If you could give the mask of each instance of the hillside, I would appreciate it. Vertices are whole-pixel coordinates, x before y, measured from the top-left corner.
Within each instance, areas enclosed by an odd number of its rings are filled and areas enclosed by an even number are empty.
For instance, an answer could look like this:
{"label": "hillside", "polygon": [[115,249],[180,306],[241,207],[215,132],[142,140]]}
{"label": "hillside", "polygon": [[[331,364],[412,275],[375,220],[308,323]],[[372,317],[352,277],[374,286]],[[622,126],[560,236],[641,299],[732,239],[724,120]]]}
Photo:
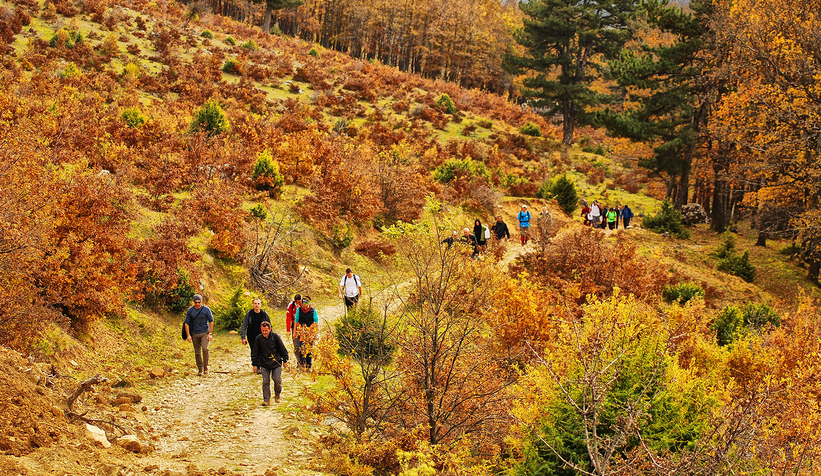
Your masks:
{"label": "hillside", "polygon": [[[793,257],[793,237],[773,233],[766,248],[753,246],[758,232],[740,211],[731,234],[718,235],[702,223],[688,228],[690,238],[676,239],[642,228],[643,218],[659,211],[666,183],[637,164],[651,154],[649,147],[580,127],[574,146],[562,145],[558,126],[502,96],[423,78],[287,36],[266,35],[246,24],[170,2],[1,0],[0,5],[0,340],[0,471],[4,474],[441,474],[527,474],[531,464],[562,468],[545,448],[566,415],[571,435],[586,422],[561,395],[563,384],[581,395],[600,390],[619,408],[641,422],[628,425],[609,413],[602,417],[623,438],[618,475],[633,467],[669,468],[683,461],[719,474],[728,469],[794,468],[776,456],[792,445],[813,460],[814,384],[818,289]],[[316,373],[286,368],[282,406],[260,408],[259,377],[249,372],[248,351],[234,331],[253,297],[261,297],[281,335],[284,306],[294,293],[310,294],[321,315]],[[559,176],[571,179],[580,198],[634,209],[633,228],[595,232],[581,224],[580,206],[568,213],[541,192]],[[190,344],[180,340],[179,321],[198,291],[217,317],[211,376],[197,380]],[[511,242],[490,243],[481,260],[470,259],[470,248],[441,245],[450,232],[499,216],[510,226]],[[97,420],[115,445],[107,449],[90,439],[79,416],[67,417],[69,396],[82,381],[98,373],[108,379],[77,399],[78,414]],[[362,314],[347,316],[337,296],[338,280],[349,265],[366,281]],[[550,238],[519,245],[516,214],[527,203],[536,221],[542,206],[552,214]],[[722,271],[717,252],[729,235],[757,272],[752,282]],[[692,284],[701,290],[689,303],[663,298],[670,289]],[[146,450],[123,449],[115,441],[133,432]],[[725,459],[703,460],[713,447],[726,448]],[[583,382],[619,381],[619,387],[585,387]],[[140,401],[116,401],[121,392],[138,394]],[[636,434],[648,440],[642,449],[634,444]],[[806,424],[786,417],[808,414]]]}

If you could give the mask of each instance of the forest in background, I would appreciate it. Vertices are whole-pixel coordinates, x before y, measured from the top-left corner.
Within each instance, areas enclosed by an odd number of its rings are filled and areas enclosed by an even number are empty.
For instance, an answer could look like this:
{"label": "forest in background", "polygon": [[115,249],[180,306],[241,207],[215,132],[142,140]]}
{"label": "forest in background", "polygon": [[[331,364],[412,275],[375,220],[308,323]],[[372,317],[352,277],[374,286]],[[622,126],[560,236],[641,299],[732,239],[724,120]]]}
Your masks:
{"label": "forest in background", "polygon": [[[821,328],[813,283],[818,277],[819,32],[813,1],[778,9],[774,2],[692,5],[686,10],[659,3],[601,2],[596,5],[548,0],[521,5],[521,27],[505,30],[516,43],[493,43],[500,64],[486,71],[515,78],[526,107],[494,93],[412,74],[367,59],[394,61],[405,54],[382,46],[352,45],[350,36],[320,32],[305,41],[177,3],[19,0],[0,4],[0,112],[0,343],[43,359],[58,358],[61,346],[73,339],[93,347],[95,334],[117,327],[136,309],[160,321],[183,311],[203,282],[216,283],[222,313],[240,305],[243,285],[276,304],[294,290],[306,262],[331,277],[341,257],[388,273],[388,305],[350,314],[317,349],[318,364],[329,379],[312,393],[314,418],[333,417],[348,431],[325,435],[316,467],[332,474],[657,474],[817,473],[818,381]],[[440,246],[441,238],[475,216],[492,217],[509,204],[542,199],[556,217],[555,235],[514,260],[507,273],[489,273],[505,253],[498,247],[476,262],[464,248]],[[645,230],[607,234],[579,226],[576,205],[557,186],[561,180],[584,197],[638,205]],[[417,50],[407,64],[437,65],[422,75],[453,80],[484,67],[452,58],[427,61]],[[702,204],[712,217],[711,230],[683,227],[677,208],[692,200]],[[310,3],[278,13],[279,26],[304,12]],[[431,46],[463,45],[461,19],[456,33]],[[226,269],[241,269],[242,284],[219,282]],[[353,28],[342,19],[364,18],[359,10],[342,15],[335,27]],[[747,241],[746,228],[770,249],[754,249]],[[309,283],[321,290],[326,275]]]}

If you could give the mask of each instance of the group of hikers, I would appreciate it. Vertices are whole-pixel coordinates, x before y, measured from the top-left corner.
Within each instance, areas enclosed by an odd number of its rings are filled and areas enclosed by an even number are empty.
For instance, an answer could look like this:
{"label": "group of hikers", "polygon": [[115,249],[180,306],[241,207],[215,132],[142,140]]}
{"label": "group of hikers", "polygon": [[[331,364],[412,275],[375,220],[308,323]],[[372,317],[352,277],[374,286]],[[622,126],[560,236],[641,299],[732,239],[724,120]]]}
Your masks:
{"label": "group of hikers", "polygon": [[625,204],[621,209],[617,206],[608,208],[606,205],[600,205],[596,199],[589,206],[585,203],[581,213],[583,220],[585,226],[590,226],[594,228],[608,229],[613,230],[619,228],[619,222],[621,222],[626,230],[630,225],[630,221],[634,215],[629,206]]}
{"label": "group of hikers", "polygon": [[[274,402],[280,402],[282,387],[282,369],[289,361],[289,353],[281,337],[273,331],[270,317],[266,311],[262,309],[262,299],[254,298],[252,307],[245,315],[239,333],[242,344],[249,345],[252,369],[253,373],[262,375],[263,406],[270,405],[271,396],[270,383],[274,381]],[[285,315],[285,329],[292,342],[299,369],[308,372],[312,372],[312,362],[311,347],[319,341],[319,318],[317,309],[312,306],[312,301],[309,295],[296,294],[286,308]],[[193,297],[193,304],[186,312],[184,327],[188,342],[192,342],[199,376],[207,375],[209,370],[209,343],[212,339],[214,319],[211,309],[203,303],[202,295],[196,293]],[[348,310],[357,304],[362,291],[361,279],[348,268],[339,285],[339,295]]]}
{"label": "group of hikers", "polygon": [[[497,214],[495,223],[491,226],[483,225],[480,219],[475,220],[472,232],[468,227],[463,228],[461,237],[455,229],[450,236],[441,241],[447,245],[449,250],[456,242],[472,247],[472,257],[478,259],[481,253],[487,249],[488,242],[492,239],[500,241],[504,240],[509,241],[511,237],[509,229],[502,216]],[[531,239],[530,227],[532,217],[527,205],[523,204],[520,211],[517,215],[517,220],[519,224],[520,240],[522,246],[526,245]],[[542,238],[546,240],[553,223],[552,216],[545,206],[538,216],[538,224]]]}

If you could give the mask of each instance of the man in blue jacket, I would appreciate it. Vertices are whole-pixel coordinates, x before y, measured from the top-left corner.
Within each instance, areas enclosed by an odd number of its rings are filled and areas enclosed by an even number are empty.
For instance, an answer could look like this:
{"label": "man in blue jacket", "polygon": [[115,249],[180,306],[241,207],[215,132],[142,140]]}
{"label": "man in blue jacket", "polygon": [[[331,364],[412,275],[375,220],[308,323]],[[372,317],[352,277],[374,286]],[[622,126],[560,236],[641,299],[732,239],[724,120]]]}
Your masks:
{"label": "man in blue jacket", "polygon": [[519,227],[521,238],[521,243],[523,246],[526,245],[529,238],[531,215],[527,208],[527,205],[523,204],[520,212],[518,213],[517,218],[519,222]]}
{"label": "man in blue jacket", "polygon": [[622,209],[620,213],[624,229],[628,229],[631,219],[634,215],[632,211],[629,206],[625,204]]}
{"label": "man in blue jacket", "polygon": [[202,296],[196,293],[193,297],[193,306],[187,310],[185,320],[185,328],[187,335],[187,341],[193,343],[195,357],[198,369],[198,375],[201,376],[208,373],[209,355],[208,347],[212,337],[214,322],[213,314],[209,307],[202,304]]}

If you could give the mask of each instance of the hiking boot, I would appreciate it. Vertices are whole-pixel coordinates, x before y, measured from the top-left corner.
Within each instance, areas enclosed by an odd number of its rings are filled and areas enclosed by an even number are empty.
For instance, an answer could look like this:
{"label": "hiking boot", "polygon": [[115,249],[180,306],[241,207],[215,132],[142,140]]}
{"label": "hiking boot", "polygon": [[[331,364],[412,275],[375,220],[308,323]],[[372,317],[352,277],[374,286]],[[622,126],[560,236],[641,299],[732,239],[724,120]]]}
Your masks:
{"label": "hiking boot", "polygon": [[274,398],[274,401],[277,403],[281,402],[280,401],[280,395],[278,394],[276,394]]}
{"label": "hiking boot", "polygon": [[269,400],[265,400],[262,402],[262,406],[268,406],[270,405],[270,401]]}

